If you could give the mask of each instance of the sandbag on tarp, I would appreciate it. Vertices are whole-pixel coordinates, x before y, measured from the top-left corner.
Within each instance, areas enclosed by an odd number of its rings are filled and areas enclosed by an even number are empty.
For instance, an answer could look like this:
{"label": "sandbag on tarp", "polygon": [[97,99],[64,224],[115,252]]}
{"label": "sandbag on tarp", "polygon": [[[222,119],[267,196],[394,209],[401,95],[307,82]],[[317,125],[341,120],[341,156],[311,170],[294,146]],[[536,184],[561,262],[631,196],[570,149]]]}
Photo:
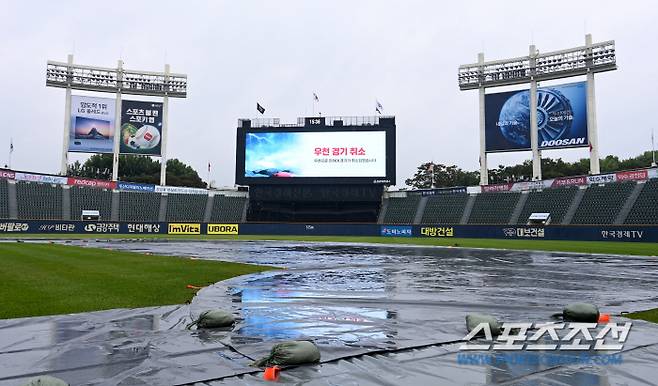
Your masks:
{"label": "sandbag on tarp", "polygon": [[319,349],[313,342],[307,341],[290,341],[279,343],[273,346],[269,355],[254,362],[251,366],[258,367],[267,367],[275,365],[298,365],[319,362],[321,357]]}
{"label": "sandbag on tarp", "polygon": [[[469,333],[474,329],[481,323],[487,323],[491,330],[492,335],[499,335],[501,332],[502,324],[494,317],[490,315],[486,314],[480,314],[475,313],[466,315],[466,322],[467,330]],[[477,335],[484,335],[484,330],[481,330]]]}
{"label": "sandbag on tarp", "polygon": [[69,384],[64,381],[60,379],[45,375],[30,379],[27,383],[23,384],[23,386],[69,386]]}
{"label": "sandbag on tarp", "polygon": [[599,312],[598,307],[592,304],[584,303],[574,303],[566,306],[563,310],[562,316],[565,321],[578,322],[582,322],[586,323],[589,322],[594,323],[598,322],[599,316]]}
{"label": "sandbag on tarp", "polygon": [[232,313],[221,309],[217,309],[215,310],[208,310],[201,313],[198,318],[187,326],[188,329],[195,325],[199,328],[203,329],[210,328],[230,327],[236,321]]}

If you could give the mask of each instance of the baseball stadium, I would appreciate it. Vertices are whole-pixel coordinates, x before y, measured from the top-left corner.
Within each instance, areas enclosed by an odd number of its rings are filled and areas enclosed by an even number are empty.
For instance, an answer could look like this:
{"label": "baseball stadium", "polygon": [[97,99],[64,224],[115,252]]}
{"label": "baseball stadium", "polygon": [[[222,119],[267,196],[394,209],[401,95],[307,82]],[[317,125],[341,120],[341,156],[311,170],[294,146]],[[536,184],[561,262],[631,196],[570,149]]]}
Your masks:
{"label": "baseball stadium", "polygon": [[[531,43],[527,55],[490,59],[476,52],[452,70],[453,88],[442,92],[472,99],[480,152],[465,155],[478,160],[479,170],[444,181],[453,161],[425,153],[414,177],[400,172],[400,161],[412,156],[399,142],[415,130],[404,125],[404,113],[387,115],[378,100],[372,114],[330,116],[316,111],[320,97],[312,91],[313,109],[290,121],[266,115],[266,104],[251,99],[238,102],[256,106],[253,117],[230,116],[235,125],[224,129],[227,144],[234,140],[230,186],[214,187],[208,162],[208,181],[185,180],[176,173],[193,169],[181,163],[170,134],[183,129],[169,119],[182,104],[195,111],[193,72],[154,71],[128,69],[121,58],[114,67],[77,62],[72,53],[64,60],[49,60],[35,78],[56,97],[41,102],[63,107],[65,115],[53,115],[61,142],[50,147],[61,162],[52,170],[26,169],[11,161],[15,141],[11,140],[8,162],[0,173],[0,385],[249,385],[253,384],[342,385],[653,385],[658,371],[658,173],[651,141],[640,163],[610,167],[599,153],[599,140],[609,134],[598,126],[596,84],[619,72],[615,40],[596,41],[587,33],[581,45],[544,52]],[[528,174],[506,174],[492,166],[497,157],[520,152],[532,155],[523,165]],[[552,170],[549,156],[575,150],[587,155],[576,172]],[[139,176],[149,166],[152,179]]]}

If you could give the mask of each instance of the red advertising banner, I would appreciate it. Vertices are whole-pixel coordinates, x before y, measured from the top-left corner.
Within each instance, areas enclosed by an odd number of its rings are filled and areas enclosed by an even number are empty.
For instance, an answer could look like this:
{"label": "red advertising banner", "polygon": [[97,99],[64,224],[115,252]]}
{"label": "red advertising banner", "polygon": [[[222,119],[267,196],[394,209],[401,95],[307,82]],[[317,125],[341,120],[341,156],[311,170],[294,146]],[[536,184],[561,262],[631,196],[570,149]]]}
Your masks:
{"label": "red advertising banner", "polygon": [[11,179],[15,179],[15,172],[7,170],[0,169],[0,178]]}
{"label": "red advertising banner", "polygon": [[586,176],[580,176],[576,177],[568,177],[556,178],[551,185],[551,187],[573,186],[574,185],[587,185],[588,183]]}
{"label": "red advertising banner", "polygon": [[486,185],[482,186],[482,192],[500,192],[509,191],[511,190],[513,185],[511,182],[507,184]]}
{"label": "red advertising banner", "polygon": [[81,186],[108,189],[116,189],[116,182],[112,181],[91,179],[86,179],[74,177],[68,177],[68,185]]}
{"label": "red advertising banner", "polygon": [[616,173],[616,177],[617,181],[627,181],[631,180],[636,181],[647,180],[648,178],[648,171],[646,170],[638,170],[636,171],[628,171],[620,172]]}

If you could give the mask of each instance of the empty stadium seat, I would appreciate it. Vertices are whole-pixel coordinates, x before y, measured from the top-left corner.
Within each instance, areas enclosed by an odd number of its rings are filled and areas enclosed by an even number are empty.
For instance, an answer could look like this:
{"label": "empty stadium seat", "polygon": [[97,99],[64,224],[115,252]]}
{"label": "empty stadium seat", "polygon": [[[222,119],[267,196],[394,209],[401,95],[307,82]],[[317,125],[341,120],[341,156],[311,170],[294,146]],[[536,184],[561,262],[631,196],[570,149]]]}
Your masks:
{"label": "empty stadium seat", "polygon": [[247,201],[246,197],[215,195],[211,215],[211,221],[214,222],[233,223],[242,221],[245,206]]}
{"label": "empty stadium seat", "polygon": [[433,196],[429,197],[422,217],[421,224],[458,224],[462,216],[469,197],[467,194],[447,194],[443,195]]}
{"label": "empty stadium seat", "polygon": [[413,223],[420,199],[420,196],[410,196],[406,197],[392,197],[388,199],[388,203],[383,222],[387,224],[411,224]]}
{"label": "empty stadium seat", "polygon": [[157,222],[158,220],[161,196],[160,193],[142,192],[129,192],[121,191],[120,193],[119,210],[119,217],[120,221],[140,222]]}
{"label": "empty stadium seat", "polygon": [[75,186],[70,187],[71,209],[71,220],[81,220],[81,215],[83,210],[98,210],[100,213],[100,220],[107,221],[111,220],[112,193],[110,190],[95,188]]}
{"label": "empty stadium seat", "polygon": [[613,183],[602,185],[592,185],[587,188],[584,194],[583,198],[570,224],[612,224],[637,183],[632,182]]}
{"label": "empty stadium seat", "polygon": [[509,221],[516,205],[520,197],[520,193],[481,193],[477,195],[468,221],[469,224],[507,224]]}
{"label": "empty stadium seat", "polygon": [[8,190],[8,182],[4,179],[0,179],[0,218],[9,218],[9,207],[8,203],[9,199]]}
{"label": "empty stadium seat", "polygon": [[551,213],[551,224],[561,224],[564,217],[578,191],[578,186],[569,187],[546,189],[542,191],[534,191],[529,193],[527,200],[521,213],[518,219],[518,224],[526,224],[529,217],[532,213]]}
{"label": "empty stadium seat", "polygon": [[179,221],[202,222],[204,216],[206,204],[208,197],[207,195],[189,194],[168,194],[167,198],[166,217],[166,221]]}
{"label": "empty stadium seat", "polygon": [[62,203],[63,197],[61,185],[54,185],[38,183],[33,183],[22,181],[16,183],[17,193],[17,206],[19,219],[47,219],[58,220],[62,219]]}
{"label": "empty stadium seat", "polygon": [[645,183],[630,212],[625,220],[625,224],[648,224],[653,225],[658,224],[658,179],[652,179]]}

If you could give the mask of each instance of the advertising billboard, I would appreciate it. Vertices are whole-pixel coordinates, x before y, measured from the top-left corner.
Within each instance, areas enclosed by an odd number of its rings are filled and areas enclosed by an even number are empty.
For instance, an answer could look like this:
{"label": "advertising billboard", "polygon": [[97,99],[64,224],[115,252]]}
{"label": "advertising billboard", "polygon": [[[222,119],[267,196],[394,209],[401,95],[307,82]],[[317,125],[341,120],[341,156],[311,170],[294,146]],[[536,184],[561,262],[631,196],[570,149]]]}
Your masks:
{"label": "advertising billboard", "polygon": [[70,126],[68,152],[107,153],[113,153],[115,123],[115,100],[108,98],[101,98],[73,95],[71,99]]}
{"label": "advertising billboard", "polygon": [[[586,82],[575,83],[546,87],[537,88],[537,117],[539,150],[574,147],[585,147],[589,145],[587,133]],[[496,152],[526,150],[531,150],[530,135],[530,95],[529,90],[514,91],[491,94],[485,95],[485,135],[487,152]]]}
{"label": "advertising billboard", "polygon": [[162,103],[124,100],[121,107],[121,137],[119,150],[121,154],[161,155],[162,121]]}
{"label": "advertising billboard", "polygon": [[324,130],[306,130],[298,128],[287,130],[238,130],[238,159],[236,173],[236,182],[240,184],[319,183],[328,183],[339,178],[342,182],[375,183],[390,183],[390,176],[394,175],[394,154],[391,160],[390,152],[394,153],[394,131],[390,137],[386,129],[373,127],[360,130],[354,129],[328,128]]}

